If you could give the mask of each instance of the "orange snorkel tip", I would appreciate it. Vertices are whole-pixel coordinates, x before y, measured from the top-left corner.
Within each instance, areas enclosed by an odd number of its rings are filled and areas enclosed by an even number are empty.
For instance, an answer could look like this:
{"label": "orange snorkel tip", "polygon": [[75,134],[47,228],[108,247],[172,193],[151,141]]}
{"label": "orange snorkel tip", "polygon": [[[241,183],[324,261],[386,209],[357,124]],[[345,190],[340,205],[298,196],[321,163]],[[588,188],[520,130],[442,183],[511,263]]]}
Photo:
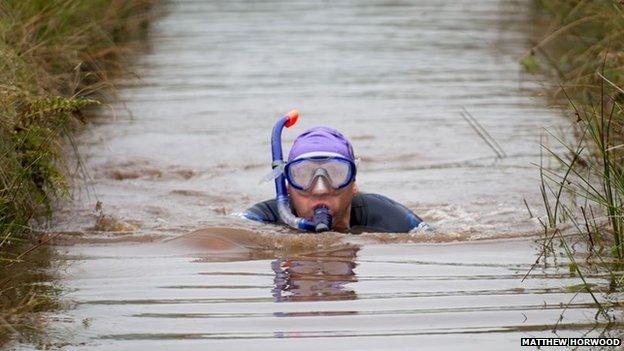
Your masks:
{"label": "orange snorkel tip", "polygon": [[299,112],[297,109],[293,109],[295,110],[292,110],[286,114],[287,120],[284,126],[288,128],[294,125],[297,121],[299,117]]}

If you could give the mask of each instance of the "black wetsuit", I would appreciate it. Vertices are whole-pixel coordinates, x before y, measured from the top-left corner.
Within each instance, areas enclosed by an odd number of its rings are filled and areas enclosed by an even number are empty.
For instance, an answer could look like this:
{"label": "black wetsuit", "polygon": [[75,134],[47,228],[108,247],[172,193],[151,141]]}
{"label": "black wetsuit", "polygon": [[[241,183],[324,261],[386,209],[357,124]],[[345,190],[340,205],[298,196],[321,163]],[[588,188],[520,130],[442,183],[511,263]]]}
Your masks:
{"label": "black wetsuit", "polygon": [[[367,232],[387,232],[406,233],[425,224],[417,215],[401,204],[382,195],[365,193],[359,193],[354,196],[351,206],[350,227],[350,232],[356,233]],[[254,205],[245,212],[245,217],[252,220],[271,223],[284,223],[279,216],[277,208],[277,203],[275,199],[271,199]]]}

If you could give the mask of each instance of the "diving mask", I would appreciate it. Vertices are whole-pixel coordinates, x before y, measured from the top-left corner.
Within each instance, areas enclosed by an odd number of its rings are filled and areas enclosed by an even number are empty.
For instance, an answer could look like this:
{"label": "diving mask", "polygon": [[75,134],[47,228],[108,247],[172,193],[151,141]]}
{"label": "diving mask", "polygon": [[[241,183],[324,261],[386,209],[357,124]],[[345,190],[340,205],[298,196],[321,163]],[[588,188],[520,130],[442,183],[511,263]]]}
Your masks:
{"label": "diving mask", "polygon": [[312,156],[314,157],[299,158],[291,161],[286,164],[284,168],[284,175],[289,184],[294,188],[303,191],[309,190],[317,177],[324,177],[329,185],[335,190],[341,189],[349,185],[355,179],[356,173],[356,166],[354,162],[347,158],[336,156]]}

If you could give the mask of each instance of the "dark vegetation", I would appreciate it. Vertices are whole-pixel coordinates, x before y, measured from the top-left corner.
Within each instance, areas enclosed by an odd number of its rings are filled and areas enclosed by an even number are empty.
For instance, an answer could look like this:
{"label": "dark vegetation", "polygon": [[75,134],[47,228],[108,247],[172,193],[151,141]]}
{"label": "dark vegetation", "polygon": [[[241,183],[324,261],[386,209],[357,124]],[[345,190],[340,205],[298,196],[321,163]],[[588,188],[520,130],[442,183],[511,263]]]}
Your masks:
{"label": "dark vegetation", "polygon": [[0,346],[9,340],[11,336],[29,340],[33,331],[40,327],[31,313],[51,308],[57,291],[51,284],[40,284],[51,279],[45,272],[49,271],[51,250],[44,246],[46,238],[34,234],[30,226],[33,220],[52,215],[54,201],[68,195],[68,181],[63,149],[64,145],[71,144],[71,135],[87,119],[89,107],[104,101],[111,91],[110,76],[122,71],[134,51],[133,40],[144,36],[158,0],[2,0],[0,4]]}

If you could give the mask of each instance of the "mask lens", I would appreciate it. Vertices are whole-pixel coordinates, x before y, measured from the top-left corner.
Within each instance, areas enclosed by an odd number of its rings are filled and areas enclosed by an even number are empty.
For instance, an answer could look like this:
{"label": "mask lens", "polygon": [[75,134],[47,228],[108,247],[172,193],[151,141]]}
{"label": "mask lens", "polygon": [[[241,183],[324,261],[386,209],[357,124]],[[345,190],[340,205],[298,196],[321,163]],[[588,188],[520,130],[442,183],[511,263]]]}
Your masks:
{"label": "mask lens", "polygon": [[336,161],[328,162],[324,167],[328,174],[330,178],[331,183],[334,188],[338,188],[342,186],[349,180],[350,168],[349,164],[342,162]]}
{"label": "mask lens", "polygon": [[292,165],[288,170],[288,179],[290,183],[299,188],[303,189],[307,189],[311,184],[312,179],[315,172],[318,167],[315,163],[304,161]]}

